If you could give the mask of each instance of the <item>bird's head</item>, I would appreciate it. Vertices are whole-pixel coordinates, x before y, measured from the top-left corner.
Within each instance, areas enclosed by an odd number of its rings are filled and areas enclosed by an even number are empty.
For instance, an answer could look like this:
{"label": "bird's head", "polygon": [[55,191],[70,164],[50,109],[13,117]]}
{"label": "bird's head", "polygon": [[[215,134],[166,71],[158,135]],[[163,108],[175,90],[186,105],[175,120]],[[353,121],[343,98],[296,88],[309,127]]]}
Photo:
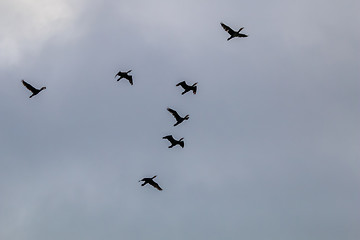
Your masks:
{"label": "bird's head", "polygon": [[157,177],[157,175],[156,175],[151,178],[152,179],[153,179]]}
{"label": "bird's head", "polygon": [[189,115],[187,115],[183,118],[186,120],[190,119],[189,118]]}
{"label": "bird's head", "polygon": [[180,138],[179,141],[181,141],[185,138]]}
{"label": "bird's head", "polygon": [[46,89],[46,87],[43,87],[39,90],[41,91]]}
{"label": "bird's head", "polygon": [[197,85],[199,83],[197,82],[192,85],[193,87]]}

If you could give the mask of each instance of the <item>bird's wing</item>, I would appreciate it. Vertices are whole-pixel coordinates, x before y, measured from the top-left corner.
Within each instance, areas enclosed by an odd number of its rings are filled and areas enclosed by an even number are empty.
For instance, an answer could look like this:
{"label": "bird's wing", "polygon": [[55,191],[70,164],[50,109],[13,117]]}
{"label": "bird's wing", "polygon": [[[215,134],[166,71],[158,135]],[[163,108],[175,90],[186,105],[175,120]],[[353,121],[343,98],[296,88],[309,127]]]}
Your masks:
{"label": "bird's wing", "polygon": [[232,35],[235,31],[228,26],[223,23],[221,23],[221,25],[224,29],[226,31],[230,34]]}
{"label": "bird's wing", "polygon": [[172,135],[167,135],[169,136],[164,136],[163,139],[166,139],[170,141],[170,142],[174,142],[175,140]]}
{"label": "bird's wing", "polygon": [[35,92],[38,90],[32,86],[28,83],[23,80],[22,81],[23,85],[29,90],[34,93]]}
{"label": "bird's wing", "polygon": [[151,181],[148,183],[157,189],[161,191],[162,189],[155,181]]}
{"label": "bird's wing", "polygon": [[167,108],[167,110],[177,119],[175,120],[181,119],[181,118],[178,113],[174,110],[170,108]]}
{"label": "bird's wing", "polygon": [[133,81],[132,76],[130,76],[127,78],[131,85],[133,85]]}
{"label": "bird's wing", "polygon": [[183,82],[178,82],[180,83],[176,84],[176,86],[180,86],[184,88],[184,90],[187,86],[188,88],[188,86],[185,81],[181,81]]}

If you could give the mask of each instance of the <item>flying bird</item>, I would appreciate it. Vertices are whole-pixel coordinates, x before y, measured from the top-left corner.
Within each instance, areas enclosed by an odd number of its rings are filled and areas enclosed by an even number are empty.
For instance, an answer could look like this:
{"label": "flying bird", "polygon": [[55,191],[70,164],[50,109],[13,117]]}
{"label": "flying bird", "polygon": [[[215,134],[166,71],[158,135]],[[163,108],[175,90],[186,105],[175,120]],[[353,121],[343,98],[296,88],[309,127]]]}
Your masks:
{"label": "flying bird", "polygon": [[190,86],[191,85],[187,85],[185,81],[183,81],[175,85],[177,86],[181,86],[184,90],[184,92],[182,92],[182,95],[190,91],[193,91],[193,94],[196,94],[197,88],[196,83],[197,85],[197,82]]}
{"label": "flying bird", "polygon": [[22,81],[23,85],[29,90],[33,93],[32,94],[29,98],[30,98],[36,95],[42,91],[43,90],[47,88],[45,87],[43,87],[39,89],[34,88],[33,86],[23,80]]}
{"label": "flying bird", "polygon": [[122,72],[120,71],[115,75],[115,79],[118,75],[119,76],[119,80],[118,78],[117,81],[121,80],[123,78],[127,79],[132,86],[133,84],[133,80],[131,75],[128,74],[133,70],[130,70],[126,72]]}
{"label": "flying bird", "polygon": [[153,179],[157,176],[155,175],[154,177],[150,178],[144,178],[138,182],[144,181],[143,182],[141,185],[142,186],[147,185],[145,184],[149,184],[154,187],[160,191],[162,191],[162,189]]}
{"label": "flying bird", "polygon": [[230,41],[229,40],[235,37],[248,37],[248,35],[240,33],[240,31],[245,27],[240,28],[237,32],[232,29],[228,26],[223,23],[221,23],[221,25],[224,29],[224,30],[230,34],[230,37],[226,40]]}
{"label": "flying bird", "polygon": [[177,122],[173,125],[176,126],[181,123],[185,120],[188,120],[189,119],[189,115],[184,116],[186,117],[181,117],[176,111],[170,108],[167,108],[167,109],[175,118]]}
{"label": "flying bird", "polygon": [[171,144],[171,145],[167,147],[170,148],[171,148],[177,145],[180,145],[183,149],[184,147],[184,143],[183,139],[185,138],[182,138],[178,140],[174,139],[172,135],[167,135],[169,136],[164,136],[163,139],[167,139]]}

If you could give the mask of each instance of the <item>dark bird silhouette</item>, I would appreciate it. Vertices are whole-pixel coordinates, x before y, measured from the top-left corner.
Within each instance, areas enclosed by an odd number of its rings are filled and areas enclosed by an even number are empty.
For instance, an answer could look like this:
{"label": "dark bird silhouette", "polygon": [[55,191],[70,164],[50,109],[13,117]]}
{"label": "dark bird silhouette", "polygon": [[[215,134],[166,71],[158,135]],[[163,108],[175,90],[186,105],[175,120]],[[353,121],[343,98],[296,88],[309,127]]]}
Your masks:
{"label": "dark bird silhouette", "polygon": [[185,81],[183,81],[175,85],[177,86],[181,86],[184,90],[184,92],[182,92],[182,95],[186,93],[186,92],[193,91],[193,94],[196,94],[197,88],[196,83],[197,85],[197,82],[190,86],[191,85],[187,85]]}
{"label": "dark bird silhouette", "polygon": [[169,136],[164,136],[163,139],[167,139],[171,144],[168,148],[171,148],[177,145],[180,145],[183,149],[184,147],[184,143],[183,139],[185,138],[182,138],[178,140],[174,139],[172,135],[167,135]]}
{"label": "dark bird silhouette", "polygon": [[188,120],[189,119],[189,115],[184,116],[186,117],[181,117],[176,111],[170,108],[167,108],[167,109],[175,118],[177,122],[173,125],[176,126],[181,123],[185,120]]}
{"label": "dark bird silhouette", "polygon": [[133,70],[130,70],[126,72],[122,72],[120,71],[115,75],[116,76],[114,77],[119,76],[119,80],[118,78],[117,81],[121,80],[123,78],[127,79],[132,86],[133,84],[133,80],[131,75],[128,74]]}
{"label": "dark bird silhouette", "polygon": [[144,181],[143,182],[141,186],[143,186],[147,184],[149,184],[159,190],[162,191],[162,188],[154,181],[152,180],[157,176],[155,175],[154,177],[150,178],[144,178],[138,182]]}
{"label": "dark bird silhouette", "polygon": [[30,98],[36,95],[42,91],[43,90],[47,88],[45,87],[43,87],[39,89],[34,88],[33,86],[23,80],[22,81],[23,85],[29,90],[33,93],[32,94],[29,98]]}
{"label": "dark bird silhouette", "polygon": [[223,23],[221,23],[221,25],[224,29],[224,30],[230,34],[230,37],[226,40],[230,41],[229,40],[235,37],[248,37],[248,35],[240,33],[240,31],[245,27],[240,28],[237,32],[232,29],[228,26]]}

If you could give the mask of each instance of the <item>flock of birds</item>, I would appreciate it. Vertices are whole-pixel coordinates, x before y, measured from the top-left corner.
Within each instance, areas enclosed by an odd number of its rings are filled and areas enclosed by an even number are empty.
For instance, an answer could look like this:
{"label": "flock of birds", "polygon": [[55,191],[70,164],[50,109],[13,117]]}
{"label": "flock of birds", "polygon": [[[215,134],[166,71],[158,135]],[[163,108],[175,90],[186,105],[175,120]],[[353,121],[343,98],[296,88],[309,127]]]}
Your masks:
{"label": "flock of birds", "polygon": [[[248,37],[248,35],[240,33],[243,27],[236,31],[235,31],[228,26],[223,23],[220,23],[224,30],[230,34],[230,37],[227,39],[228,41],[236,37]],[[197,82],[192,85],[189,85],[184,81],[177,83],[176,86],[180,86],[185,90],[180,94],[184,95],[186,93],[192,91],[195,95],[197,91]],[[189,114],[182,117],[173,109],[168,108],[167,109],[174,117],[177,122],[173,125],[176,126],[189,119]],[[167,135],[162,138],[167,140],[172,144],[167,148],[171,148],[178,145],[184,148],[184,142],[182,137],[178,141],[171,135]],[[148,184],[161,191],[163,189],[153,179],[157,177],[156,175],[150,178],[143,178],[138,182],[143,182],[141,186]],[[31,98],[38,94],[42,91],[46,89],[46,87],[42,87],[38,89],[34,87],[30,84],[22,80],[23,85],[33,94],[28,97]],[[123,78],[129,81],[130,84],[133,85],[133,77],[129,73],[133,70],[128,70],[130,71],[124,72],[119,71],[115,76],[115,78],[118,76],[117,82]]]}

